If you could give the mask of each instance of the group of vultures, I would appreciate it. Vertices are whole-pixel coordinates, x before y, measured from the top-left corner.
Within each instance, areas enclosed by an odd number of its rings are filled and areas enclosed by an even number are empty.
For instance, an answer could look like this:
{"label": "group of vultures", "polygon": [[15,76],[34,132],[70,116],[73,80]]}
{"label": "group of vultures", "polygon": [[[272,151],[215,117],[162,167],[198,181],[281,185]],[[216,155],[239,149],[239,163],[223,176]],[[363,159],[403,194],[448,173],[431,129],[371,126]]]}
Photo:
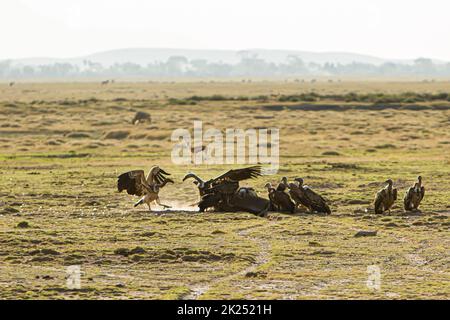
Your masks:
{"label": "group of vultures", "polygon": [[[199,191],[200,199],[197,204],[200,212],[211,210],[221,212],[236,212],[245,211],[261,216],[266,216],[268,212],[275,212],[294,213],[299,209],[311,213],[332,214],[326,199],[305,184],[303,178],[296,178],[291,182],[284,176],[276,187],[269,183],[265,184],[268,194],[268,199],[259,196],[253,188],[240,186],[241,181],[262,176],[262,169],[259,165],[246,168],[231,170],[213,179],[204,180],[194,173],[188,173],[182,180],[192,179]],[[146,177],[143,170],[136,170],[124,173],[118,177],[118,192],[126,190],[128,194],[141,197],[135,205],[147,204],[150,211],[153,201],[165,208],[171,207],[161,203],[158,195],[160,190],[168,183],[175,183],[169,178],[170,174],[157,166],[153,166]],[[390,210],[397,198],[397,189],[393,187],[393,180],[386,180],[386,186],[377,192],[374,203],[375,213],[380,214]],[[404,209],[408,211],[417,210],[420,203],[424,196],[425,189],[422,185],[422,179],[419,175],[417,182],[406,191],[404,198]]]}

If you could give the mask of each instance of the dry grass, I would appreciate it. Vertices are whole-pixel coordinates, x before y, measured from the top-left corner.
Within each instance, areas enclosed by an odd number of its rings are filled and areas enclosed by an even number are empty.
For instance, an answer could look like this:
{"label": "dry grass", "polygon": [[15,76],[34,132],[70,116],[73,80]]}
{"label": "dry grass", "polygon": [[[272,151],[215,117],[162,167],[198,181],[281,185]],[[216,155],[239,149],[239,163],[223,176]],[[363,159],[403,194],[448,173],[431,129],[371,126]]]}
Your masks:
{"label": "dry grass", "polygon": [[[407,110],[396,108],[380,110],[306,111],[294,108],[298,103],[279,103],[276,96],[315,91],[321,94],[332,94],[384,92],[395,94],[407,91],[437,93],[448,90],[448,82],[410,83],[354,82],[309,84],[264,82],[242,83],[118,83],[103,87],[99,84],[20,84],[11,88],[0,84],[0,263],[0,298],[164,298],[266,298],[270,299],[339,298],[427,298],[448,299],[450,295],[449,257],[450,167],[450,110]],[[177,183],[164,189],[161,196],[164,203],[171,203],[178,208],[185,208],[197,199],[197,192],[191,183],[181,183],[182,176],[191,169],[208,178],[229,168],[225,166],[175,166],[170,162],[171,134],[175,128],[191,128],[195,119],[202,120],[206,128],[245,128],[276,126],[281,129],[281,169],[278,176],[249,181],[262,195],[265,180],[277,181],[281,176],[303,176],[307,184],[330,199],[333,215],[328,217],[299,214],[294,216],[274,214],[268,220],[248,214],[195,213],[183,210],[148,213],[143,208],[133,209],[131,197],[115,192],[116,176],[126,170],[159,164],[173,175]],[[427,190],[421,215],[404,214],[399,200],[391,216],[374,216],[364,212],[384,180],[391,177],[402,195],[418,174],[422,174]],[[233,96],[273,95],[270,101],[198,101],[196,105],[171,104],[169,98],[183,99],[194,95],[211,96],[215,94]],[[82,265],[82,290],[67,290],[65,283],[65,268],[70,265]],[[367,265],[379,265],[382,273],[381,291],[371,291],[365,286]],[[134,126],[131,121],[138,110],[151,113],[152,122]],[[359,230],[378,231],[375,237],[353,237]]]}

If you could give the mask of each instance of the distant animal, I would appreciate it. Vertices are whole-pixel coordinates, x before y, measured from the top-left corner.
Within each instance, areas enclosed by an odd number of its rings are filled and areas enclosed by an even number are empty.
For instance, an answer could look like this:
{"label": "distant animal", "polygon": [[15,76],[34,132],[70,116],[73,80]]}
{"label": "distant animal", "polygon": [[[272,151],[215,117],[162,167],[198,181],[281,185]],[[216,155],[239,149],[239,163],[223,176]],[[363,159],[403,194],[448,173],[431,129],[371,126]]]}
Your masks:
{"label": "distant animal", "polygon": [[267,183],[264,187],[268,189],[269,198],[272,204],[272,208],[276,211],[294,213],[296,207],[287,193],[274,188],[273,187],[271,183]]}
{"label": "distant animal", "polygon": [[422,186],[422,177],[418,176],[417,180],[418,180],[413,186],[409,188],[405,194],[404,199],[404,209],[407,211],[418,210],[418,208],[424,196],[425,192],[425,187]]}
{"label": "distant animal", "polygon": [[9,85],[11,87],[15,85],[15,82],[10,82]]}
{"label": "distant animal", "polygon": [[110,83],[110,81],[108,80],[103,81],[101,83],[102,85],[106,85]]}
{"label": "distant animal", "polygon": [[294,179],[296,183],[292,183],[288,185],[290,190],[290,194],[293,199],[298,205],[300,204],[304,206],[312,213],[316,212],[319,213],[331,214],[331,210],[326,201],[323,197],[314,191],[308,186],[304,185],[304,180],[301,178]]}
{"label": "distant animal", "polygon": [[118,178],[117,186],[119,192],[126,190],[128,194],[142,197],[139,201],[135,203],[134,207],[146,203],[151,212],[151,203],[155,202],[159,205],[165,208],[170,208],[170,206],[161,203],[158,195],[160,190],[168,183],[175,183],[172,179],[166,177],[166,175],[171,175],[158,166],[153,166],[146,178],[143,170],[135,170],[121,174]]}
{"label": "distant animal", "polygon": [[382,189],[377,192],[374,203],[375,211],[376,214],[381,214],[387,211],[388,211],[390,215],[390,210],[392,206],[397,199],[397,189],[393,187],[393,182],[390,178],[384,182],[388,184]]}
{"label": "distant animal", "polygon": [[151,123],[151,115],[148,113],[141,111],[137,111],[133,119],[132,120],[132,124],[136,125],[142,123],[146,122]]}

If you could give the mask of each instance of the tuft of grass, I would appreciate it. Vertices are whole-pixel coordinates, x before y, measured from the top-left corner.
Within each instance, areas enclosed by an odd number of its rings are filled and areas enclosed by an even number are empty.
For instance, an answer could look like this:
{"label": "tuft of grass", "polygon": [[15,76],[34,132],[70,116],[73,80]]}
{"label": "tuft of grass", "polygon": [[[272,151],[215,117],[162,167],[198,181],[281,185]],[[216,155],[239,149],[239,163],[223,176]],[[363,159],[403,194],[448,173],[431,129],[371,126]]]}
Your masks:
{"label": "tuft of grass", "polygon": [[29,228],[30,226],[30,224],[26,221],[22,221],[17,224],[17,228]]}

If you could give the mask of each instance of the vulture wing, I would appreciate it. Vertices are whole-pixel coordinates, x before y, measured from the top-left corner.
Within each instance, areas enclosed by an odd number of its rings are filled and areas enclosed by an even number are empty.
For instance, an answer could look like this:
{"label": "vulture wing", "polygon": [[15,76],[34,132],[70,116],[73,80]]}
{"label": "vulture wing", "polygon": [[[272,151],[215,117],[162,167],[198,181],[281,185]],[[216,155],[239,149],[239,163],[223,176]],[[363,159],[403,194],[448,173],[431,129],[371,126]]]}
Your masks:
{"label": "vulture wing", "polygon": [[295,205],[291,200],[290,196],[286,193],[282,191],[275,191],[274,194],[274,200],[280,211],[287,211],[291,213],[294,213],[295,209]]}
{"label": "vulture wing", "polygon": [[231,170],[212,180],[215,182],[225,179],[227,179],[233,181],[240,181],[248,179],[255,178],[262,175],[261,170],[261,166],[252,166],[254,167],[250,167],[241,169],[237,169]]}
{"label": "vulture wing", "polygon": [[166,180],[170,180],[167,182],[174,182],[170,179],[166,178],[166,175],[171,175],[159,167],[152,167],[148,175],[146,180],[148,184],[157,183],[155,184],[162,185],[166,183],[167,183]]}
{"label": "vulture wing", "polygon": [[412,187],[411,186],[405,194],[404,201],[404,209],[406,210],[410,210],[413,197],[414,193],[414,188]]}
{"label": "vulture wing", "polygon": [[376,195],[375,201],[374,204],[375,209],[375,213],[379,214],[383,213],[384,208],[384,204],[386,200],[387,196],[386,190],[385,189],[381,189]]}
{"label": "vulture wing", "polygon": [[145,175],[143,170],[136,170],[124,173],[118,177],[118,191],[121,192],[124,190],[126,190],[128,194],[132,195],[141,196],[147,193],[147,189],[148,187],[146,182]]}
{"label": "vulture wing", "polygon": [[331,211],[324,198],[315,192],[311,189],[307,187],[304,187],[305,195],[308,199],[310,202],[310,207],[315,211],[323,213],[331,214]]}
{"label": "vulture wing", "polygon": [[420,202],[423,198],[425,194],[425,187],[422,186],[420,189],[420,200],[419,200]]}
{"label": "vulture wing", "polygon": [[170,179],[165,176],[170,174],[162,170],[161,169],[155,177],[155,181],[156,179],[157,183],[161,185],[166,183],[168,182],[172,182],[173,184],[173,180]]}
{"label": "vulture wing", "polygon": [[304,191],[297,186],[293,184],[290,187],[289,193],[294,201],[300,204],[309,209],[310,207],[310,201],[308,197],[306,196]]}

